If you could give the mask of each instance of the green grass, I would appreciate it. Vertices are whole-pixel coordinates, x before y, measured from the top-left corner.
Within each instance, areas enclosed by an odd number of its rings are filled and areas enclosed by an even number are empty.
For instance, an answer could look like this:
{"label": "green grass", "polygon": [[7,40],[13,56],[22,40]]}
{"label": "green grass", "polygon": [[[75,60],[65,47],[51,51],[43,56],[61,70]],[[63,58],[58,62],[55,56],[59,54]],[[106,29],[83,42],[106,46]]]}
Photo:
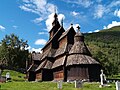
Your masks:
{"label": "green grass", "polygon": [[[1,83],[1,90],[59,90],[57,87],[57,83],[51,82],[8,82],[6,83]],[[115,85],[113,84],[109,84],[112,86],[108,87],[99,88],[99,84],[97,83],[84,83],[83,88],[79,89],[74,88],[74,83],[72,84],[67,83],[63,83],[63,89],[61,90],[115,90]]]}
{"label": "green grass", "polygon": [[5,76],[7,72],[9,72],[11,77],[12,81],[25,81],[24,76],[25,78],[25,74],[22,74],[22,73],[10,70],[4,70],[2,74],[2,76]]}
{"label": "green grass", "polygon": [[[57,83],[53,82],[26,82],[24,79],[24,77],[25,75],[21,73],[14,71],[8,70],[4,70],[3,74],[1,75],[5,75],[7,73],[5,72],[10,72],[11,78],[12,78],[11,82],[1,83],[0,84],[1,88],[0,86],[0,90],[59,90],[57,87]],[[63,87],[62,90],[116,90],[115,87],[115,83],[111,83],[110,85],[112,86],[108,87],[99,88],[99,83],[94,82],[92,83],[85,83],[83,84],[83,88],[79,89],[77,89],[74,87],[74,83],[65,83],[67,82],[63,83]]]}

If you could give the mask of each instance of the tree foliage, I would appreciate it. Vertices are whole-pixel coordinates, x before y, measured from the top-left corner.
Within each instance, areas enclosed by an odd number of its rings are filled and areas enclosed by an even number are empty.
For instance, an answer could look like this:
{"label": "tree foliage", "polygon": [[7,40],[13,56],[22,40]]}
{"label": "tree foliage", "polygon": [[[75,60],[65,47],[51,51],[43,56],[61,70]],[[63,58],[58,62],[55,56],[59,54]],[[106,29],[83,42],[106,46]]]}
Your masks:
{"label": "tree foliage", "polygon": [[102,30],[102,31],[97,33],[85,34],[85,39],[86,43],[90,49],[93,56],[95,58],[99,61],[102,66],[102,67],[105,71],[105,72],[107,75],[111,75],[120,73],[120,50],[119,52],[120,48],[120,28],[119,26],[106,30]]}
{"label": "tree foliage", "polygon": [[13,34],[9,34],[11,35],[6,35],[3,39],[2,41],[1,39],[0,46],[0,64],[1,66],[5,66],[13,69],[24,68],[25,68],[26,61],[28,58],[28,51],[24,49],[28,47],[27,41],[22,40],[24,39],[19,39],[19,37]]}

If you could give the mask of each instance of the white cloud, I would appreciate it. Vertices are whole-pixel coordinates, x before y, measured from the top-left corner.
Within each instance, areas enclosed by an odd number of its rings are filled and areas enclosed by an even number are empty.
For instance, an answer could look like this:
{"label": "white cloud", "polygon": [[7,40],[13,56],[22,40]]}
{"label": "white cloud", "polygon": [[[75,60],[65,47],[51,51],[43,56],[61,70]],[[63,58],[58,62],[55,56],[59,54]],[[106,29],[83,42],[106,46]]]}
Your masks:
{"label": "white cloud", "polygon": [[80,24],[73,24],[73,28],[74,28],[76,32],[77,30],[78,25],[80,28]]}
{"label": "white cloud", "polygon": [[[48,31],[50,30],[52,26],[52,21],[55,19],[53,18],[54,14],[53,13],[55,12],[55,8],[57,13],[57,6],[51,3],[48,3],[47,0],[23,0],[23,5],[18,6],[23,10],[25,11],[34,13],[39,15],[39,18],[34,19],[33,22],[38,23],[39,23],[44,20],[46,20],[45,23],[46,23],[46,27]],[[65,19],[65,16],[63,14],[59,14],[58,16],[58,20],[61,22],[62,19]]]}
{"label": "white cloud", "polygon": [[48,32],[52,27],[52,23],[54,19],[54,13],[53,13],[49,15],[46,21],[46,25]]}
{"label": "white cloud", "polygon": [[37,34],[41,35],[44,34],[48,34],[48,32],[40,32]]}
{"label": "white cloud", "polygon": [[96,29],[98,30],[93,31],[95,32],[99,32],[101,30]]}
{"label": "white cloud", "polygon": [[60,23],[61,25],[62,20],[66,19],[65,18],[65,15],[63,14],[58,14],[58,20]]}
{"label": "white cloud", "polygon": [[102,18],[102,17],[106,11],[106,8],[102,5],[97,5],[99,6],[95,7],[94,18]]}
{"label": "white cloud", "polygon": [[120,18],[120,9],[118,10],[119,9],[115,10],[114,15]]}
{"label": "white cloud", "polygon": [[45,45],[47,41],[44,39],[39,39],[35,41],[35,45]]}
{"label": "white cloud", "polygon": [[15,25],[11,26],[15,29],[17,29],[19,27]]}
{"label": "white cloud", "polygon": [[79,15],[79,13],[74,11],[70,13],[74,16],[75,16]]}
{"label": "white cloud", "polygon": [[114,21],[112,21],[112,23],[108,25],[103,27],[103,29],[107,29],[111,28],[115,26],[120,26],[120,22]]}
{"label": "white cloud", "polygon": [[0,29],[1,31],[5,30],[5,27],[1,25],[0,24]]}
{"label": "white cloud", "polygon": [[[46,25],[48,32],[52,27],[52,23],[54,19],[54,13],[53,13],[49,15],[46,21]],[[64,21],[65,17],[63,14],[58,14],[58,21],[61,22],[63,18]]]}
{"label": "white cloud", "polygon": [[25,11],[34,13],[39,15],[39,18],[37,18],[33,21],[36,23],[38,23],[48,18],[47,17],[47,16],[55,11],[55,7],[57,10],[57,7],[53,4],[47,2],[47,0],[21,0],[23,1],[23,5],[18,6],[23,10]]}
{"label": "white cloud", "polygon": [[30,46],[26,48],[25,49],[25,50],[29,50],[29,52],[34,52],[32,51],[39,52],[41,53],[42,52],[41,49],[43,48],[33,48]]}
{"label": "white cloud", "polygon": [[41,49],[43,48],[31,48],[30,52],[33,52],[34,51],[38,53],[38,52],[42,53]]}
{"label": "white cloud", "polygon": [[110,7],[120,6],[120,0],[115,0],[111,2],[109,6]]}
{"label": "white cloud", "polygon": [[94,33],[91,31],[87,32],[90,33]]}
{"label": "white cloud", "polygon": [[86,8],[87,8],[93,4],[93,1],[89,0],[62,0],[68,3],[77,4],[82,6]]}
{"label": "white cloud", "polygon": [[39,22],[43,21],[43,18],[41,17],[34,19],[33,22],[37,23],[41,23]]}

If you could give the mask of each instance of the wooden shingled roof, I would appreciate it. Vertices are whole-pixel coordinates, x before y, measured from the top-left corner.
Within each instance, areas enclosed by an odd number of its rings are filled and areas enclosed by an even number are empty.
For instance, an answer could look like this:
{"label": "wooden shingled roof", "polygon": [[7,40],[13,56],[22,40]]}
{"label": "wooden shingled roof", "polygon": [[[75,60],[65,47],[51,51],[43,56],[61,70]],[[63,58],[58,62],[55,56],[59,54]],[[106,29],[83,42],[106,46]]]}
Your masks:
{"label": "wooden shingled roof", "polygon": [[47,61],[45,59],[42,63],[41,61],[41,64],[37,67],[35,71],[37,71],[43,68],[45,65]]}
{"label": "wooden shingled roof", "polygon": [[37,69],[38,65],[34,64],[32,64],[27,71],[27,72],[30,71],[35,71]]}
{"label": "wooden shingled roof", "polygon": [[89,56],[80,54],[71,54],[73,55],[69,55],[67,59],[66,66],[74,65],[83,64],[98,64],[100,63],[96,61],[96,60]]}
{"label": "wooden shingled roof", "polygon": [[72,53],[76,54],[77,53],[86,55],[90,55],[91,56],[90,52],[84,42],[82,42],[78,41],[80,42],[75,42],[70,51],[69,54],[74,54]]}
{"label": "wooden shingled roof", "polygon": [[72,44],[66,44],[62,47],[57,49],[55,54],[54,57],[56,57],[70,51],[70,50],[72,46]]}
{"label": "wooden shingled roof", "polygon": [[58,58],[53,64],[52,68],[56,68],[56,67],[64,65],[64,64],[66,57],[67,56],[63,56],[63,57]]}
{"label": "wooden shingled roof", "polygon": [[41,60],[41,55],[43,54],[39,53],[32,53],[32,60]]}
{"label": "wooden shingled roof", "polygon": [[44,67],[42,68],[47,69],[51,69],[53,65],[53,61],[47,60],[47,61]]}
{"label": "wooden shingled roof", "polygon": [[73,26],[71,26],[68,30],[64,32],[58,40],[59,41],[66,36],[67,36],[67,34],[71,31],[69,30],[74,30]]}
{"label": "wooden shingled roof", "polygon": [[98,62],[94,59],[91,57],[91,54],[84,42],[84,37],[80,32],[80,30],[78,30],[78,32],[76,34],[74,39],[75,39],[74,45],[72,47],[69,53],[69,55],[67,59],[66,66],[72,65],[85,64],[99,64],[99,62]]}

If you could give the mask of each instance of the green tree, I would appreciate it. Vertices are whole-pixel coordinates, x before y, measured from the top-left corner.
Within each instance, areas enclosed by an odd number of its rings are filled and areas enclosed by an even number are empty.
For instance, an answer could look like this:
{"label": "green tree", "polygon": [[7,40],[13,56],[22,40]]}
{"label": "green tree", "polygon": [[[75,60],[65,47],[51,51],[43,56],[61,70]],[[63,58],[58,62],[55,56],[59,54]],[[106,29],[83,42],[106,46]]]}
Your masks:
{"label": "green tree", "polygon": [[0,65],[2,66],[6,66],[10,68],[15,69],[25,68],[26,62],[26,61],[28,58],[28,50],[26,50],[24,49],[28,47],[27,41],[22,40],[24,39],[19,39],[19,37],[13,34],[9,34],[11,35],[6,35],[0,43],[1,47],[0,45]]}

